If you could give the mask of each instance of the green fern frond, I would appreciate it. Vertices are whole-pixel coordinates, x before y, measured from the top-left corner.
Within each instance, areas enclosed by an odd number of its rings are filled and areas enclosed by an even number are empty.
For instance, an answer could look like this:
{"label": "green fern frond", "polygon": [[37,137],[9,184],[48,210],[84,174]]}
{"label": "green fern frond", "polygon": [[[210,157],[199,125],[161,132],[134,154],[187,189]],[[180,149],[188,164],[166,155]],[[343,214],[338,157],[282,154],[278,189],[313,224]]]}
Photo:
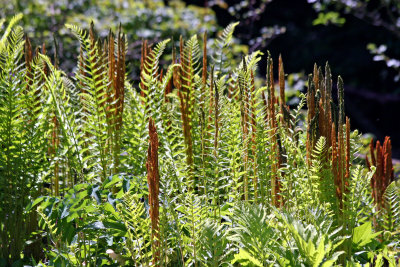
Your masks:
{"label": "green fern frond", "polygon": [[[13,16],[3,34],[0,40],[0,54],[6,48],[6,44],[8,37],[9,39],[10,32],[11,34],[13,30],[15,25],[23,18],[23,14],[22,13],[16,14],[18,15]],[[1,25],[5,22],[5,19],[3,19],[1,23]],[[0,27],[1,29],[1,26]],[[22,31],[22,28],[21,29]]]}
{"label": "green fern frond", "polygon": [[396,181],[392,181],[386,189],[384,195],[385,206],[384,217],[384,229],[391,232],[400,231],[400,220],[399,222],[400,214],[400,182]]}

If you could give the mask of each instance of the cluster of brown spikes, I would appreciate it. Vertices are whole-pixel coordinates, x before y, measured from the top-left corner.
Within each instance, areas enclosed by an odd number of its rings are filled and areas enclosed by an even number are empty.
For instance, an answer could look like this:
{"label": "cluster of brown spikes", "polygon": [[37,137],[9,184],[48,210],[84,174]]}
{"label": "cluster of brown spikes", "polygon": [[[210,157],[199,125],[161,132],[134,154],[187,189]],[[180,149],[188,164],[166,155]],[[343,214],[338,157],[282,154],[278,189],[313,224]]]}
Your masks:
{"label": "cluster of brown spikes", "polygon": [[371,157],[370,161],[367,154],[366,161],[368,168],[375,165],[376,170],[371,180],[372,194],[376,205],[378,210],[382,210],[385,206],[384,197],[383,197],[386,189],[391,182],[394,181],[394,171],[392,161],[391,142],[390,137],[385,137],[385,142],[381,145],[379,141],[376,142],[376,146],[374,147],[373,139],[371,139],[370,146],[370,157]]}
{"label": "cluster of brown spikes", "polygon": [[[335,187],[339,205],[343,209],[343,199],[349,184],[350,174],[350,120],[344,116],[344,106],[343,83],[342,79],[338,77],[338,102],[336,106],[332,98],[332,81],[330,69],[326,64],[325,75],[320,67],[315,66],[313,74],[309,79],[309,89],[307,97],[308,112],[307,117],[308,124],[307,135],[307,163],[311,165],[313,157],[313,151],[316,143],[321,136],[325,137],[327,145],[331,150],[327,149],[324,153],[324,160],[327,166],[331,166],[331,171],[334,177],[332,182]],[[285,101],[285,74],[282,60],[280,56],[278,75],[279,96],[275,96],[275,86],[273,74],[273,62],[269,56],[267,64],[267,91],[263,92],[266,114],[265,120],[271,130],[270,135],[272,146],[271,160],[273,163],[271,167],[271,200],[272,204],[279,207],[284,205],[280,180],[283,175],[282,168],[285,162],[284,153],[279,134],[279,127],[293,130],[294,124],[290,115],[290,110]],[[174,68],[172,81],[167,86],[165,93],[165,101],[169,101],[167,95],[175,88],[179,97],[182,120],[183,133],[185,140],[187,163],[189,167],[193,165],[193,152],[191,136],[191,110],[193,103],[191,88],[193,84],[193,77],[190,71],[192,60],[190,51],[186,51],[181,37],[179,55],[181,60],[177,61],[173,52],[173,63],[180,63],[180,67]],[[251,96],[254,92],[254,74],[250,72],[252,84],[245,88],[239,88],[242,94],[236,94],[236,98],[240,96],[243,104],[242,120],[243,134],[247,149],[244,158],[246,173],[251,174],[250,167],[255,166],[255,139],[256,129],[254,113],[252,109],[254,100]],[[216,134],[214,140],[214,150],[218,144],[218,117],[216,85],[211,67],[209,122],[209,126],[213,116]],[[146,66],[148,60],[153,53],[145,41],[142,50],[142,73],[150,70]],[[207,79],[207,73],[206,38],[204,38],[203,57],[203,69],[202,80],[205,86],[202,90],[206,87]],[[246,195],[248,184],[248,177],[244,177],[244,197]],[[257,178],[255,174],[253,178],[255,196],[257,193]],[[231,97],[235,96],[235,89],[230,85],[228,93]],[[141,89],[146,89],[144,84],[141,84]],[[206,94],[202,91],[201,98]],[[141,90],[143,95],[146,90]]]}
{"label": "cluster of brown spikes", "polygon": [[149,211],[151,222],[152,229],[153,251],[154,251],[153,264],[157,263],[159,259],[158,238],[158,232],[159,210],[159,179],[158,156],[158,150],[159,144],[158,137],[156,129],[154,122],[152,118],[150,118],[148,128],[149,126],[149,143],[147,159],[146,165],[147,171],[147,177],[149,192],[149,204],[150,208]]}
{"label": "cluster of brown spikes", "polygon": [[267,62],[267,76],[266,74],[267,95],[263,95],[267,116],[265,118],[271,130],[270,135],[272,145],[271,162],[272,160],[271,173],[271,200],[273,205],[280,207],[285,203],[281,195],[281,188],[280,175],[282,176],[285,174],[279,173],[279,169],[284,165],[284,159],[282,147],[280,143],[280,138],[278,132],[278,122],[276,118],[277,114],[280,114],[280,124],[286,129],[292,128],[292,123],[289,114],[289,108],[286,104],[285,99],[285,76],[282,58],[280,55],[279,59],[278,72],[279,96],[275,96],[275,86],[273,74],[273,61],[271,57],[268,57]]}
{"label": "cluster of brown spikes", "polygon": [[306,146],[307,152],[307,162],[310,166],[313,157],[312,153],[317,140],[322,136],[326,138],[326,143],[332,149],[330,153],[326,150],[323,160],[327,163],[331,160],[332,172],[337,196],[340,208],[343,208],[343,200],[344,194],[348,190],[350,171],[350,120],[345,116],[344,109],[344,93],[343,82],[340,76],[338,78],[337,89],[338,87],[338,106],[335,105],[332,98],[332,82],[330,69],[328,64],[326,64],[325,71],[325,78],[320,67],[314,66],[314,72],[309,78],[309,88],[307,96],[308,113],[307,116],[308,125],[307,134],[307,142]]}

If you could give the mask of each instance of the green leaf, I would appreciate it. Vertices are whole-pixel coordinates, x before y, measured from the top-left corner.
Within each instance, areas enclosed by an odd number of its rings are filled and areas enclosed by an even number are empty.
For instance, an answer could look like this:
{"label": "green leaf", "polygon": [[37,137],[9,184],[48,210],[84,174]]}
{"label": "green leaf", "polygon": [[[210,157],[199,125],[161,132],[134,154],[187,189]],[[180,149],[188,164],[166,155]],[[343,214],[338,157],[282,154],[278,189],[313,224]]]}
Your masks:
{"label": "green leaf", "polygon": [[369,221],[365,223],[355,228],[354,227],[352,241],[354,246],[358,249],[360,249],[371,243],[381,232],[373,233],[372,228],[371,222]]}
{"label": "green leaf", "polygon": [[234,255],[234,258],[231,263],[233,264],[236,263],[240,264],[240,266],[264,266],[258,260],[253,257],[246,251],[242,249],[240,249],[239,253]]}

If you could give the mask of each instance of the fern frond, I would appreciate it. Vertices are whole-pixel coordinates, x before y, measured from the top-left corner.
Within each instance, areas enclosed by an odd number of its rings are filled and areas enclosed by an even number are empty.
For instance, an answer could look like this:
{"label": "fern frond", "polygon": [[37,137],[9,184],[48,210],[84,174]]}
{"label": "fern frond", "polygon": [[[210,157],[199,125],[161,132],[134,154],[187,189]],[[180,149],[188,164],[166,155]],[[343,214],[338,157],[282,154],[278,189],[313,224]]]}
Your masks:
{"label": "fern frond", "polygon": [[400,183],[397,181],[392,181],[386,189],[384,195],[385,208],[384,215],[384,226],[385,230],[392,232],[399,231],[400,229],[400,220],[399,222],[400,214]]}
{"label": "fern frond", "polygon": [[[2,53],[5,48],[6,50],[6,44],[7,40],[15,25],[23,18],[23,14],[22,13],[16,14],[18,15],[13,16],[3,34],[0,40],[0,54]],[[1,24],[3,24],[5,20],[2,20]]]}

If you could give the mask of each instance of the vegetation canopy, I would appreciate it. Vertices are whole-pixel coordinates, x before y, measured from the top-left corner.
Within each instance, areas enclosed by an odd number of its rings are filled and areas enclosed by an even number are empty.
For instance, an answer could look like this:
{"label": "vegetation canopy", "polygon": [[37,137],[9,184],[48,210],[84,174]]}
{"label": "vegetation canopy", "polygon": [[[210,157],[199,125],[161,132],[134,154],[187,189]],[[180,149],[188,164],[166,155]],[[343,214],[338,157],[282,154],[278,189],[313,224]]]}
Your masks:
{"label": "vegetation canopy", "polygon": [[[284,65],[281,56],[276,65],[268,54],[266,81],[256,79],[257,65],[264,54],[256,51],[235,61],[232,54],[234,23],[225,28],[211,45],[207,40],[207,35],[194,35],[187,40],[180,38],[179,45],[168,39],[154,44],[142,41],[139,82],[133,86],[126,71],[127,37],[120,31],[116,34],[110,31],[106,38],[98,37],[93,25],[87,30],[71,24],[65,26],[80,44],[75,73],[71,77],[60,69],[58,59],[46,56],[46,46],[34,49],[18,23],[23,15],[16,15],[10,21],[1,20],[0,67],[0,265],[75,266],[397,266],[399,257],[399,225],[400,185],[393,175],[390,137],[386,138],[383,144],[372,142],[366,164],[360,157],[361,137],[357,130],[352,131],[350,121],[345,115],[343,81],[340,76],[336,78],[338,96],[332,97],[333,80],[329,65],[315,66],[308,79],[308,89],[296,107],[287,105]],[[171,64],[160,64],[161,60],[166,53],[172,54]]]}

